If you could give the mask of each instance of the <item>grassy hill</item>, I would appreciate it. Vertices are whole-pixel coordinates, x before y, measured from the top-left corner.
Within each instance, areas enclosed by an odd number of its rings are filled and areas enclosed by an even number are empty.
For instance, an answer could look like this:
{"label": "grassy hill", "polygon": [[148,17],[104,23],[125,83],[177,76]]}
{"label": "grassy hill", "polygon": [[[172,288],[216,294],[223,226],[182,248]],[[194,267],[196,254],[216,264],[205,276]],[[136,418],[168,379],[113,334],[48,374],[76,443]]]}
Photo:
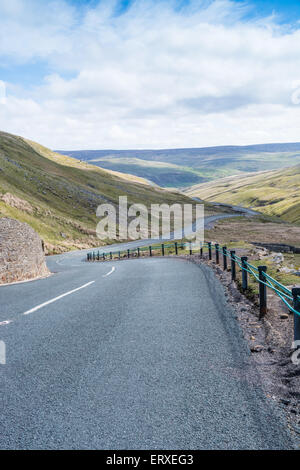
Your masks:
{"label": "grassy hill", "polygon": [[300,142],[290,144],[270,144],[247,146],[229,146],[198,148],[154,150],[99,150],[65,151],[66,154],[105,168],[133,174],[150,180],[163,187],[173,187],[182,188],[236,174],[277,169],[293,165],[300,164]]}
{"label": "grassy hill", "polygon": [[265,214],[273,216],[278,216],[285,221],[300,224],[300,165],[297,166],[273,171],[259,172],[254,174],[240,175],[224,178],[213,182],[196,185],[185,191],[187,195],[204,199],[207,201],[214,201],[247,207],[251,207]]}
{"label": "grassy hill", "polygon": [[46,243],[48,252],[59,252],[77,248],[101,245],[101,241],[95,237],[96,224],[99,220],[96,216],[96,209],[99,204],[104,203],[118,204],[118,196],[128,196],[128,203],[142,203],[149,207],[151,203],[190,203],[191,199],[181,194],[176,194],[151,185],[143,179],[136,176],[121,174],[101,169],[70,157],[55,153],[40,145],[17,136],[0,132],[0,217],[11,217],[28,223],[39,233]]}
{"label": "grassy hill", "polygon": [[99,165],[103,168],[126,173],[130,173],[148,180],[157,185],[167,188],[180,187],[207,180],[203,174],[191,168],[165,162],[144,160],[139,158],[108,158],[88,160],[90,164]]}

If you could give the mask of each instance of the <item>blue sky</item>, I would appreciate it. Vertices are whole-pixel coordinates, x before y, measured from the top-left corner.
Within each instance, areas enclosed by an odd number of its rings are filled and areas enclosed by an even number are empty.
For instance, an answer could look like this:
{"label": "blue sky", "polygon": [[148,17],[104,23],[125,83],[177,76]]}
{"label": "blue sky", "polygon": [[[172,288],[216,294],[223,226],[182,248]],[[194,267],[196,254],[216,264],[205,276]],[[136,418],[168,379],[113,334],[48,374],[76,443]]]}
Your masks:
{"label": "blue sky", "polygon": [[[275,13],[280,17],[279,21],[287,23],[294,22],[296,18],[300,18],[300,0],[251,0],[246,2],[243,0],[233,0],[237,3],[248,3],[252,10],[248,17],[259,15],[260,16],[267,16]],[[70,4],[78,6],[79,5],[83,7],[94,6],[99,2],[96,0],[68,0]],[[121,13],[127,10],[127,9],[133,2],[133,0],[120,0],[116,8],[116,12]],[[177,0],[176,3],[178,8],[186,6],[190,4],[190,0]]]}
{"label": "blue sky", "polygon": [[298,0],[260,0],[255,0],[248,2],[252,8],[252,15],[268,16],[274,14],[278,15],[278,21],[284,23],[295,23],[295,20],[300,19],[300,1]]}
{"label": "blue sky", "polygon": [[148,148],[240,144],[280,141],[300,141],[300,105],[300,1],[183,0],[42,0],[0,0],[0,129],[26,136],[54,148]]}

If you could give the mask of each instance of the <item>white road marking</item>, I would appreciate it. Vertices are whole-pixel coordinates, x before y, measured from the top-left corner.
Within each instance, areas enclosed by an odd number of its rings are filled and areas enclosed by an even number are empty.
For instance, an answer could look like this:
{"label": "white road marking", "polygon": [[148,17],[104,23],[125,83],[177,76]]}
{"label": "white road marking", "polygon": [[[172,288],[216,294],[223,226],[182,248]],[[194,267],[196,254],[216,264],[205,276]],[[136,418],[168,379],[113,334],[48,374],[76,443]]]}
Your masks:
{"label": "white road marking", "polygon": [[115,271],[115,267],[112,267],[111,271],[101,277],[106,277],[110,275]]}
{"label": "white road marking", "polygon": [[44,307],[45,306],[50,304],[62,298],[80,290],[87,287],[95,282],[96,281],[92,281],[90,282],[72,290],[61,295],[48,301],[41,304],[23,313],[25,315],[32,313]]}

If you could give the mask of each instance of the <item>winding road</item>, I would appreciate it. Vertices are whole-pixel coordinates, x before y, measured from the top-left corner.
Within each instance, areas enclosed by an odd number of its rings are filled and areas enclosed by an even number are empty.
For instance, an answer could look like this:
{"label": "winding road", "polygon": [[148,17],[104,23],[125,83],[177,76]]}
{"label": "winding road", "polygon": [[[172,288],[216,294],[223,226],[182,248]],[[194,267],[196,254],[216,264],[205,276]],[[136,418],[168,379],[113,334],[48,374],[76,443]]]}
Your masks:
{"label": "winding road", "polygon": [[1,388],[0,449],[277,449],[292,449],[294,442],[279,411],[261,390],[249,352],[233,313],[227,304],[223,289],[209,268],[174,258],[145,258],[102,263],[84,263],[85,251],[47,258],[48,266],[54,274],[47,278],[31,282],[1,287],[0,338],[6,345],[6,365],[0,365]]}

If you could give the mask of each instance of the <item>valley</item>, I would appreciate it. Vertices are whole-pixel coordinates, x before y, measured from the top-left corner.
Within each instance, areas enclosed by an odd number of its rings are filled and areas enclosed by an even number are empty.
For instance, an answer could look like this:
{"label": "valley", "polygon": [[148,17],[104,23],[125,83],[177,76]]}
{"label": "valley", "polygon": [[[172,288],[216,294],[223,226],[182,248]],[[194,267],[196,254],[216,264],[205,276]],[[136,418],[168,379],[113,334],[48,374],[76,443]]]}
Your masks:
{"label": "valley", "polygon": [[[153,204],[194,203],[189,197],[177,192],[173,193],[151,184],[144,179],[133,175],[105,170],[73,158],[56,153],[36,143],[8,133],[0,132],[0,217],[10,217],[27,223],[38,232],[44,241],[47,254],[60,253],[66,251],[102,245],[106,242],[97,239],[95,231],[97,223],[96,210],[99,204],[106,203],[117,205],[119,200],[119,196],[127,196],[128,204],[141,203],[148,208]],[[209,203],[208,208],[211,213],[221,212],[216,210]]]}
{"label": "valley", "polygon": [[100,167],[132,174],[146,179],[162,187],[183,189],[196,184],[212,181],[221,178],[234,175],[282,168],[300,164],[300,143],[269,144],[246,146],[227,146],[196,148],[153,150],[80,150],[72,151],[64,150],[62,153]]}

